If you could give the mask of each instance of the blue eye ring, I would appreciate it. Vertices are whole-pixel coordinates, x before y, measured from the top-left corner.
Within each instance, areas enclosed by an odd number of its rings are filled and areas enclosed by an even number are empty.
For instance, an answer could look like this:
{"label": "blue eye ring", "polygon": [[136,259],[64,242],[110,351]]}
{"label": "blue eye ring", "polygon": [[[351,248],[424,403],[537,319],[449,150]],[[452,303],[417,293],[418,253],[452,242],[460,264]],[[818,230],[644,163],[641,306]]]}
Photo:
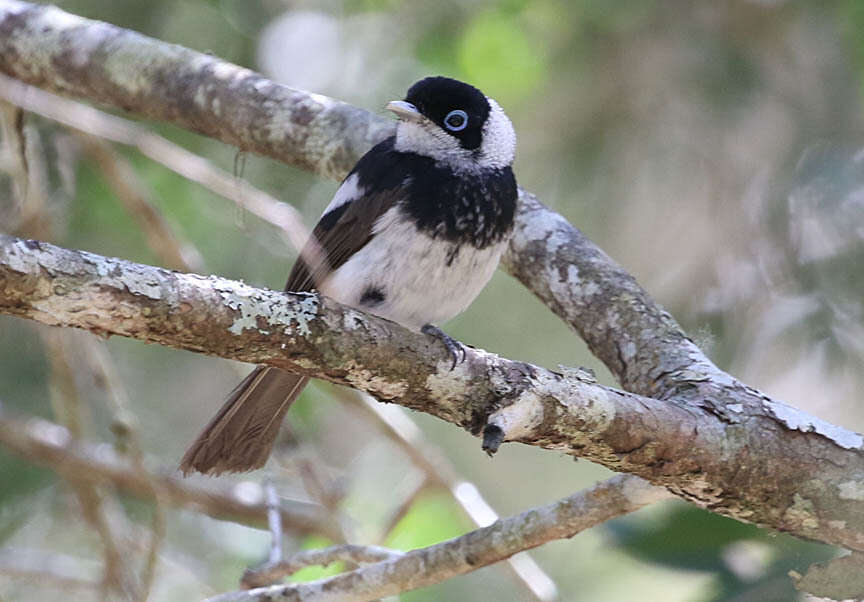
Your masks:
{"label": "blue eye ring", "polygon": [[[449,112],[444,118],[443,123],[448,130],[456,132],[463,130],[468,126],[468,116],[466,112],[460,109],[456,109]],[[455,121],[456,123],[451,123],[451,120]]]}

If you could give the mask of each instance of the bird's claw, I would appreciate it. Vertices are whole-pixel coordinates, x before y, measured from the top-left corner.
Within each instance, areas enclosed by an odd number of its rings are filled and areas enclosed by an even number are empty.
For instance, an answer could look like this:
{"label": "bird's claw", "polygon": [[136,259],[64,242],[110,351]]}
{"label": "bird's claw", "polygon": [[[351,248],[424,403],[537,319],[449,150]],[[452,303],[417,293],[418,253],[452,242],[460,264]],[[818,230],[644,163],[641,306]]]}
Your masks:
{"label": "bird's claw", "polygon": [[426,324],[421,328],[421,332],[441,341],[447,349],[451,356],[452,360],[451,371],[456,367],[457,363],[464,362],[467,356],[465,346],[461,343],[448,335],[439,328],[431,324]]}

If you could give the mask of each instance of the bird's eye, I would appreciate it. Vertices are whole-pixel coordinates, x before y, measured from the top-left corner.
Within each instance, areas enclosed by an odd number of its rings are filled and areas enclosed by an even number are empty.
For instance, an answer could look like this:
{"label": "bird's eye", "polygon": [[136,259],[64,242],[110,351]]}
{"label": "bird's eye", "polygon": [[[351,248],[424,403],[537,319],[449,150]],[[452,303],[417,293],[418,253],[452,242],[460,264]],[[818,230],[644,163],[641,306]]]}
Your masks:
{"label": "bird's eye", "polygon": [[466,128],[468,123],[468,117],[465,111],[457,109],[448,113],[444,120],[445,127],[451,131],[460,131]]}

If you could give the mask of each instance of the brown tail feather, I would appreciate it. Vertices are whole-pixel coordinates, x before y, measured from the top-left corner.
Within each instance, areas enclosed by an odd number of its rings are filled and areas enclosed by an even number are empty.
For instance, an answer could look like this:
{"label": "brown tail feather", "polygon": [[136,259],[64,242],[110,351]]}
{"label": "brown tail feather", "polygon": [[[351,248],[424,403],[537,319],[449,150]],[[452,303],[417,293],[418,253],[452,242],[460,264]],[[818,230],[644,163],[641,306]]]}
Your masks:
{"label": "brown tail feather", "polygon": [[185,474],[194,471],[215,475],[224,472],[243,472],[262,467],[269,456],[284,416],[290,406],[302,391],[308,381],[306,377],[274,368],[259,366],[248,375],[231,393],[223,406],[184,455],[179,468]]}

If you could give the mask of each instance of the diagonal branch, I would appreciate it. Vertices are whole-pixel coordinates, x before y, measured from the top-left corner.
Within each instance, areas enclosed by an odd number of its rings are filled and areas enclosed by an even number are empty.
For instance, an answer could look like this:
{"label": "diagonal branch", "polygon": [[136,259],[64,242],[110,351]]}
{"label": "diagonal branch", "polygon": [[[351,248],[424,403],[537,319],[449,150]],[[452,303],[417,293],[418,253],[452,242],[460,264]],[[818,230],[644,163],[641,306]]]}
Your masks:
{"label": "diagonal branch", "polygon": [[441,582],[451,577],[464,574],[505,559],[518,552],[536,547],[554,539],[569,538],[588,528],[665,499],[668,493],[632,477],[619,475],[556,502],[497,521],[491,525],[430,547],[413,550],[390,559],[329,578],[307,583],[270,586],[252,590],[228,593],[211,598],[207,602],[246,602],[275,600],[317,602],[345,602],[377,599]]}
{"label": "diagonal branch", "polygon": [[123,28],[71,15],[55,7],[11,0],[0,0],[0,71],[38,87],[88,99],[175,124],[215,138],[243,149],[277,158],[295,166],[334,178],[342,178],[365,151],[395,128],[392,121],[374,117],[366,111],[321,95],[295,90],[274,83],[252,71],[177,45],[160,42]]}
{"label": "diagonal branch", "polygon": [[320,566],[325,567],[337,562],[348,561],[357,564],[365,564],[376,563],[393,559],[402,556],[401,552],[377,546],[363,546],[352,544],[342,544],[324,548],[319,548],[299,551],[287,560],[272,561],[258,568],[246,570],[241,580],[242,586],[248,589],[263,587],[281,580],[309,566]]}
{"label": "diagonal branch", "polygon": [[211,276],[205,278],[0,235],[0,312],[33,319],[48,324],[82,328],[239,360],[285,368],[364,390],[381,399],[435,415],[473,432],[496,430],[504,440],[517,441],[584,457],[618,471],[633,473],[716,512],[803,536],[856,549],[864,549],[864,515],[860,502],[864,488],[864,456],[861,436],[786,407],[789,416],[820,426],[820,433],[791,430],[741,401],[741,422],[729,423],[722,415],[673,399],[661,401],[601,386],[581,370],[568,370],[563,374],[470,349],[466,361],[451,371],[447,351],[428,338],[312,293],[278,293]]}

